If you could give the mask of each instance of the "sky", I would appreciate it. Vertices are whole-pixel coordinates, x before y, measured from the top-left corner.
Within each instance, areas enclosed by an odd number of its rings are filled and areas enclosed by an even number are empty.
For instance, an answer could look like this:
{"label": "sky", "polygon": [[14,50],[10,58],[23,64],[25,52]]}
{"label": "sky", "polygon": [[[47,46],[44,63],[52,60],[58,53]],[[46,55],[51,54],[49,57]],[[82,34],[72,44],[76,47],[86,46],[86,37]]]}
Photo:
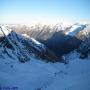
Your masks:
{"label": "sky", "polygon": [[53,23],[57,23],[62,22],[66,23],[75,22],[89,22],[90,20],[90,0],[0,0],[0,24],[33,24],[40,23],[44,24]]}

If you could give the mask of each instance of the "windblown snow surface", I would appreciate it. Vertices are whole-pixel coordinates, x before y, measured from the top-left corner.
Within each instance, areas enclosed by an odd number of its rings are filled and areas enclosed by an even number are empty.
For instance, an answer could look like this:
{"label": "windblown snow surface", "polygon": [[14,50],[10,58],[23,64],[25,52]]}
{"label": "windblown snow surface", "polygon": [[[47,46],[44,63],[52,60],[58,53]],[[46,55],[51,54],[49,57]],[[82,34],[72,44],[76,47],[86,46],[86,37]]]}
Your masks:
{"label": "windblown snow surface", "polygon": [[[10,90],[43,90],[90,90],[90,57],[84,60],[80,59],[79,58],[78,54],[75,52],[73,52],[65,56],[67,61],[68,61],[68,64],[58,63],[46,63],[41,61],[34,58],[32,58],[30,62],[22,63],[21,63],[17,60],[13,60],[7,57],[4,59],[0,59],[0,88],[11,88]],[[0,89],[3,90],[8,90],[6,89]],[[12,89],[13,88],[15,89]]]}

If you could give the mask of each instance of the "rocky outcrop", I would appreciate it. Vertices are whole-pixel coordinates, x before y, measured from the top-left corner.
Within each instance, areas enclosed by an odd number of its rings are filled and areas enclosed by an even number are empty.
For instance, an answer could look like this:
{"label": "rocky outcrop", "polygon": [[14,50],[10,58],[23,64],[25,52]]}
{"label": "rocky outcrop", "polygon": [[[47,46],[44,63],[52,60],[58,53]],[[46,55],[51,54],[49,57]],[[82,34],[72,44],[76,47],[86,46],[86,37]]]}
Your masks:
{"label": "rocky outcrop", "polygon": [[59,58],[51,51],[43,44],[39,42],[33,38],[29,37],[26,37],[22,35],[20,35],[13,31],[10,31],[7,35],[3,32],[7,30],[4,30],[1,26],[1,31],[2,31],[4,35],[3,34],[3,38],[1,38],[0,45],[1,46],[0,49],[2,49],[0,52],[3,53],[2,57],[3,56],[4,58],[4,53],[5,54],[10,57],[14,59],[14,58],[18,58],[20,62],[24,62],[29,61],[32,56],[35,55],[35,57],[43,59],[47,59],[49,61],[55,62],[59,60]]}

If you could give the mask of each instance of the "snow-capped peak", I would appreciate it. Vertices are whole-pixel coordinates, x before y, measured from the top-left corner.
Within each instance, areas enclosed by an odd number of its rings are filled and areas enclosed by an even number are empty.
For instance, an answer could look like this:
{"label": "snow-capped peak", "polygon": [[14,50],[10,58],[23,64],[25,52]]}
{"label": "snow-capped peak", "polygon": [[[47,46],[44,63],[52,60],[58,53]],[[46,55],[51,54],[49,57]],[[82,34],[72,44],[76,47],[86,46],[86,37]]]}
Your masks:
{"label": "snow-capped peak", "polygon": [[76,24],[72,25],[70,29],[66,32],[65,33],[65,34],[70,36],[74,36],[81,31],[86,27],[86,25],[80,24]]}
{"label": "snow-capped peak", "polygon": [[12,31],[9,29],[5,26],[1,25],[0,28],[0,37],[5,36],[6,36]]}

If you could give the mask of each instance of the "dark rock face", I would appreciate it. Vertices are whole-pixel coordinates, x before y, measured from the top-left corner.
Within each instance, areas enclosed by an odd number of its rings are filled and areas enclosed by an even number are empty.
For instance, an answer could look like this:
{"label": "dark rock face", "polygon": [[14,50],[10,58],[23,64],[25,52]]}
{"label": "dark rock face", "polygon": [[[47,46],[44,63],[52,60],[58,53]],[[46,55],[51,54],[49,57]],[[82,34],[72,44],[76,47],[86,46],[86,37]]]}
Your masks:
{"label": "dark rock face", "polygon": [[[66,54],[74,50],[79,48],[83,40],[82,41],[83,37],[83,34],[81,33],[80,32],[84,30],[87,26],[85,25],[74,24],[74,25],[64,28],[64,30],[61,29],[63,28],[57,28],[59,27],[55,26],[51,28],[49,27],[51,26],[45,26],[41,27],[37,26],[33,28],[31,28],[31,30],[26,33],[28,35],[34,38],[45,45],[48,49],[52,51],[53,53],[59,57],[60,57],[64,54]],[[66,33],[69,32],[69,34]],[[76,34],[80,33],[79,34],[79,35]],[[72,30],[73,29],[75,30]]]}
{"label": "dark rock face", "polygon": [[39,37],[35,38],[40,42],[44,44],[52,51],[56,54],[56,55],[61,56],[64,54],[70,53],[69,52],[74,50],[74,49],[78,48],[82,41],[76,38],[77,37],[71,37],[73,36],[66,35],[61,31],[57,32],[53,32],[55,33],[52,32],[52,34],[51,33],[49,37],[47,34],[45,34],[48,38],[44,40],[44,34],[43,36],[38,38]]}

